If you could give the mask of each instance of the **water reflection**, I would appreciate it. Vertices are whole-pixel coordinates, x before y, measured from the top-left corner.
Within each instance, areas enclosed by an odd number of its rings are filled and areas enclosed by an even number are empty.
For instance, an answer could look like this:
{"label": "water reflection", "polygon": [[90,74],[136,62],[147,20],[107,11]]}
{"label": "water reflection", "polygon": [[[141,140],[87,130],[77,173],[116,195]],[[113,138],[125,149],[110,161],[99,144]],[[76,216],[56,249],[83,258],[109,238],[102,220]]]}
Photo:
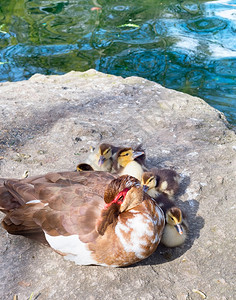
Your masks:
{"label": "water reflection", "polygon": [[62,74],[71,70],[83,71],[92,68],[108,73],[124,76],[138,75],[160,83],[167,87],[186,92],[203,98],[211,105],[224,112],[231,123],[236,124],[236,83],[234,78],[236,73],[236,42],[235,38],[236,26],[235,4],[231,1],[194,1],[168,0],[164,1],[152,0],[141,1],[119,0],[75,0],[59,1],[37,0],[2,0],[0,4],[0,81],[13,81],[28,78],[37,72],[47,74]]}

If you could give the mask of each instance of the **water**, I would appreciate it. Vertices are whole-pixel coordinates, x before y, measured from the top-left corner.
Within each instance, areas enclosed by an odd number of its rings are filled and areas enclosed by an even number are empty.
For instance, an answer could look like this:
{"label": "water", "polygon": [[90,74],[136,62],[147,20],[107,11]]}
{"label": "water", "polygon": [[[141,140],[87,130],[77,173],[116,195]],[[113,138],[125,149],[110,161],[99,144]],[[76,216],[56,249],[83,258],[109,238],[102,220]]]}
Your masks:
{"label": "water", "polygon": [[224,113],[232,124],[236,126],[236,1],[221,0],[208,2],[204,1],[158,0],[89,0],[69,0],[65,1],[51,0],[1,0],[0,5],[0,81],[14,81],[26,79],[36,73],[51,74],[63,74],[71,70],[85,71],[90,68],[94,68],[100,71],[125,77],[134,75],[141,76],[159,83],[167,87],[201,97],[211,105]]}

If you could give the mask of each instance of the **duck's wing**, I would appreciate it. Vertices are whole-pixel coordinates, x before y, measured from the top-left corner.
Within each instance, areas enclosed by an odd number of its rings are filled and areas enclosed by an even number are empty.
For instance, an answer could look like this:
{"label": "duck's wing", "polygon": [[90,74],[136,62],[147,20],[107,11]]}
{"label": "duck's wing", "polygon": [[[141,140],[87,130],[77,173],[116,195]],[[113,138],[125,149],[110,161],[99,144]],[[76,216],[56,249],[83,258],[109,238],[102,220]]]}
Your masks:
{"label": "duck's wing", "polygon": [[15,208],[5,212],[6,216],[3,221],[3,225],[9,233],[27,235],[40,232],[44,232],[52,236],[65,236],[78,234],[81,241],[86,242],[91,242],[97,237],[96,224],[104,205],[103,195],[106,184],[115,177],[105,172],[62,172],[60,173],[51,173],[41,176],[19,180],[6,180],[4,183],[5,190],[2,189],[2,194],[5,195],[4,201],[8,203],[13,201],[17,204]]}

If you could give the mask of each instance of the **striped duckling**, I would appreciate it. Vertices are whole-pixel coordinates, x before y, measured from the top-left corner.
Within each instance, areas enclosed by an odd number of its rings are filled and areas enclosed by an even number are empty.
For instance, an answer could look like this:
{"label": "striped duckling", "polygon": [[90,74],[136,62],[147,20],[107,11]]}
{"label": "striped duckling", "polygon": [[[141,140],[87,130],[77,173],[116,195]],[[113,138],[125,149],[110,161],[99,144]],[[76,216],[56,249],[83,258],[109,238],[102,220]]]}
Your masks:
{"label": "striped duckling", "polygon": [[103,171],[110,172],[112,171],[113,161],[115,154],[119,149],[119,147],[116,147],[108,143],[103,143],[94,149],[92,149],[92,151],[87,158],[84,163],[81,163],[77,165],[77,171],[92,171],[90,170]]}
{"label": "striped duckling", "polygon": [[139,147],[134,150],[133,149],[129,147],[130,148],[123,148],[118,151],[115,158],[114,164],[114,168],[115,172],[121,176],[122,175],[126,175],[126,174],[134,177],[141,181],[142,176],[144,171],[144,168],[145,152]]}
{"label": "striped duckling", "polygon": [[145,186],[148,191],[148,194],[152,197],[156,197],[160,194],[158,193],[163,193],[167,194],[170,198],[172,198],[178,193],[180,181],[180,177],[176,171],[169,169],[163,169],[153,168],[148,172],[144,172],[142,176],[142,185]]}
{"label": "striped duckling", "polygon": [[185,241],[187,237],[188,229],[188,225],[187,221],[186,216],[180,208],[176,206],[174,202],[168,198],[170,197],[163,193],[154,198],[157,203],[162,210],[163,210],[165,217],[166,224],[163,233],[161,241],[162,245],[163,244],[167,247],[174,247],[182,245]]}
{"label": "striped duckling", "polygon": [[[179,246],[185,242],[187,235],[188,230],[188,226],[185,214],[182,211],[171,199],[177,192],[179,187],[178,181],[179,183],[178,175],[175,171],[166,169],[160,171],[159,173],[157,169],[154,169],[154,172],[145,172],[142,177],[142,181],[143,189],[154,199],[164,212],[166,224],[164,229],[163,234],[161,241],[165,246],[170,247],[174,247]],[[163,177],[160,176],[162,173]]]}

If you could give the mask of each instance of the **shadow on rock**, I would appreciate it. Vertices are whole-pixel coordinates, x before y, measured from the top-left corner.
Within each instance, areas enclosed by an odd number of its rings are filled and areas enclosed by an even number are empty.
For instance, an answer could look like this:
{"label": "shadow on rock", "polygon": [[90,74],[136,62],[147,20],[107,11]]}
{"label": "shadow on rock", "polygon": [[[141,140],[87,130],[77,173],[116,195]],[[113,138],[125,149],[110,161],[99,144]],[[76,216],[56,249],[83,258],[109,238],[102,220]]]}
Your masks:
{"label": "shadow on rock", "polygon": [[60,103],[62,104],[57,104],[47,109],[43,108],[43,109],[32,110],[28,115],[23,118],[17,118],[13,120],[6,124],[6,127],[1,129],[0,142],[0,152],[4,153],[3,152],[10,147],[16,148],[24,145],[28,140],[33,138],[38,135],[45,133],[60,119],[65,118],[72,114],[76,113],[76,111],[80,112],[84,105],[80,104],[77,105],[65,103]]}
{"label": "shadow on rock", "polygon": [[204,219],[200,216],[196,215],[199,208],[199,202],[193,199],[194,200],[189,200],[184,202],[179,200],[177,201],[177,205],[183,210],[187,217],[188,227],[189,227],[188,236],[184,244],[178,247],[170,248],[160,244],[155,252],[147,259],[138,263],[133,266],[142,265],[154,265],[163,264],[174,260],[180,257],[193,246],[195,240],[200,237],[200,231],[204,226]]}
{"label": "shadow on rock", "polygon": [[180,176],[182,177],[181,180],[179,187],[179,191],[177,195],[177,196],[181,196],[185,194],[187,188],[190,184],[190,177],[185,175],[184,176],[182,175]]}

